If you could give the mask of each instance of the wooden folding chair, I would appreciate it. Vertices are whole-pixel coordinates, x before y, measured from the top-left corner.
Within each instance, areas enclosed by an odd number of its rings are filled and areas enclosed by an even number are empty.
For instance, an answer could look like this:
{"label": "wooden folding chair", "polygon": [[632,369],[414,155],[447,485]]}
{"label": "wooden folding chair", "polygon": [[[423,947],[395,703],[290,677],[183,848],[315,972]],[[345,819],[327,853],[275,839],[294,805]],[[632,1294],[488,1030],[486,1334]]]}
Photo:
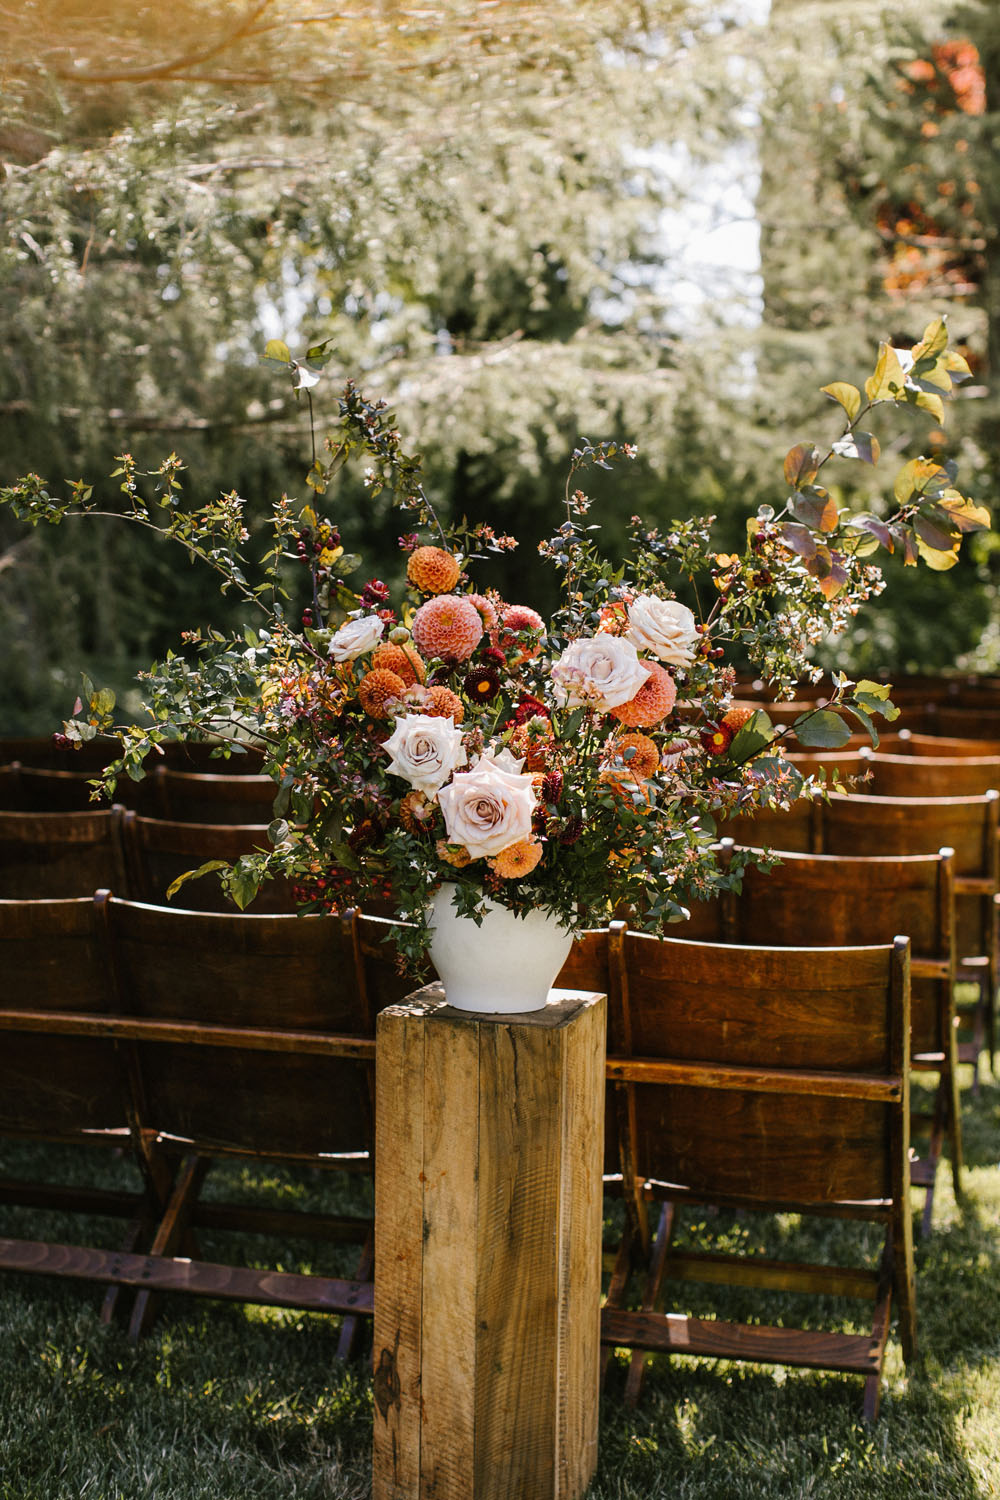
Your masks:
{"label": "wooden folding chair", "polygon": [[[916,1351],[915,1287],[908,1177],[909,942],[860,948],[781,949],[703,944],[631,934],[618,922],[608,932],[585,934],[571,963],[572,980],[607,975],[610,1006],[608,1077],[613,1082],[627,1223],[602,1317],[602,1344],[634,1349],[626,1399],[638,1399],[645,1351],[752,1360],[857,1373],[865,1377],[865,1416],[875,1417],[893,1294],[905,1360]],[[878,1221],[886,1228],[880,1268],[832,1266],[677,1251],[670,1246],[676,1206],[684,1201]],[[874,1309],[870,1333],[854,1334],[707,1320],[656,1311],[669,1278],[872,1299]],[[647,1271],[640,1310],[624,1307],[629,1261],[636,1254]],[[655,1200],[664,1204],[655,1236],[648,1223],[648,1205]]]}
{"label": "wooden folding chair", "polygon": [[[121,827],[127,879],[126,896],[137,901],[205,912],[234,912],[237,908],[225,894],[215,873],[186,881],[168,901],[167,892],[178,877],[216,859],[230,864],[242,856],[270,848],[266,825],[212,825],[178,822],[149,818],[130,811],[123,816]],[[258,914],[294,914],[296,906],[288,881],[275,879],[264,882],[248,910]]]}
{"label": "wooden folding chair", "polygon": [[900,797],[947,797],[980,795],[991,789],[1000,789],[1000,756],[981,755],[933,756],[923,754],[893,755],[871,752],[864,757],[870,770],[870,784],[863,789],[868,794]]}
{"label": "wooden folding chair", "polygon": [[25,737],[5,736],[0,739],[0,762],[18,762],[28,768],[84,772],[92,776],[121,755],[121,746],[118,740],[109,736],[97,736],[92,740],[73,745],[58,745],[52,736],[31,736]]}
{"label": "wooden folding chair", "polygon": [[225,742],[212,740],[200,741],[180,740],[163,743],[149,758],[146,768],[151,769],[160,763],[174,770],[196,773],[230,775],[261,775],[264,758],[262,753],[256,746],[244,745],[238,751],[225,756],[216,753]]}
{"label": "wooden folding chair", "polygon": [[[129,1047],[99,1023],[117,1010],[104,926],[105,908],[91,896],[75,899],[0,901],[0,1114],[0,1135],[91,1148],[131,1148],[142,1178],[139,1192],[6,1176],[0,1179],[0,1202],[72,1213],[126,1218],[130,1226],[116,1253],[134,1254],[149,1242],[166,1205],[170,1183],[165,1166],[149,1150],[135,1108],[137,1080]],[[0,1239],[0,1270],[54,1264],[58,1274],[87,1274],[87,1268],[105,1253],[90,1248]],[[112,1303],[106,1299],[102,1317],[110,1318]]]}
{"label": "wooden folding chair", "polygon": [[170,766],[158,765],[141,785],[147,788],[143,811],[167,820],[208,824],[269,824],[273,817],[273,805],[279,789],[269,776],[253,774],[210,774],[177,770]]}
{"label": "wooden folding chair", "polygon": [[924,733],[956,738],[1000,740],[1000,709],[994,700],[989,706],[954,706],[949,703],[928,706],[920,715],[914,717],[912,726]]}
{"label": "wooden folding chair", "polygon": [[124,889],[124,872],[120,835],[122,809],[116,806],[109,809],[60,813],[0,812],[0,899],[41,899],[91,896],[96,888]]}
{"label": "wooden folding chair", "polygon": [[947,845],[954,850],[954,885],[956,900],[956,978],[978,985],[980,996],[973,1015],[974,1033],[972,1041],[959,1044],[958,1060],[976,1066],[985,1041],[992,1069],[996,1050],[995,1001],[998,974],[997,895],[1000,890],[1000,860],[998,856],[998,814],[1000,791],[990,790],[979,796],[955,796],[931,798],[833,794],[822,806],[820,852],[869,856],[932,853]]}
{"label": "wooden folding chair", "polygon": [[[372,922],[379,933],[387,926],[376,919],[202,914],[153,907],[100,894],[108,964],[115,991],[109,1011],[0,1015],[0,1026],[17,1030],[115,1039],[132,1057],[131,1104],[144,1154],[172,1185],[145,1253],[122,1254],[7,1241],[0,1265],[139,1288],[129,1329],[137,1337],[151,1318],[153,1293],[174,1291],[345,1314],[340,1347],[346,1354],[356,1332],[355,1318],[371,1311],[371,1224],[362,1218],[200,1201],[200,1187],[213,1158],[228,1156],[298,1163],[329,1169],[371,1171],[374,1038],[373,994],[397,1000],[413,986],[396,975],[390,951],[370,937],[365,953],[362,935]],[[200,1260],[193,1232],[201,1226],[364,1243],[354,1280],[299,1275]]]}
{"label": "wooden folding chair", "polygon": [[781,862],[768,871],[751,867],[744,874],[741,893],[727,892],[695,913],[696,931],[680,923],[678,937],[731,943],[799,947],[847,946],[888,943],[901,932],[911,939],[911,1007],[910,1068],[939,1074],[926,1154],[911,1161],[910,1185],[927,1189],[921,1225],[925,1235],[930,1231],[935,1180],[944,1138],[948,1140],[955,1197],[961,1197],[962,1142],[954,988],[956,966],[953,852],[944,848],[935,855],[863,856],[782,854]]}
{"label": "wooden folding chair", "polygon": [[1000,740],[960,738],[927,734],[916,731],[903,731],[898,738],[898,746],[891,747],[880,740],[880,752],[921,756],[955,758],[969,756],[976,758],[986,756],[1000,756]]}
{"label": "wooden folding chair", "polygon": [[[16,775],[16,807],[24,811],[43,813],[90,811],[105,809],[111,804],[107,797],[94,797],[94,771],[35,768],[16,763],[12,767]],[[140,785],[121,777],[116,788],[116,805],[135,805],[140,797]]]}

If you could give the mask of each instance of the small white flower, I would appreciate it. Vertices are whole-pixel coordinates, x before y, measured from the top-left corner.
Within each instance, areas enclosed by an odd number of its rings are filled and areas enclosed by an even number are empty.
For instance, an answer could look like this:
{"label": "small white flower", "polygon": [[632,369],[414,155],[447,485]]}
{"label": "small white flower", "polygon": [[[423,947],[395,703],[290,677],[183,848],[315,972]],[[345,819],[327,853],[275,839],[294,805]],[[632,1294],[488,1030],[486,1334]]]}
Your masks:
{"label": "small white flower", "polygon": [[392,734],[381,747],[390,757],[388,771],[402,778],[432,799],[456,769],[468,761],[461,731],[451,718],[409,713],[398,719]]}
{"label": "small white flower", "polygon": [[689,667],[694,659],[694,650],[698,637],[695,618],[691,610],[676,600],[664,600],[652,595],[640,595],[627,606],[630,627],[625,638],[630,641],[640,650],[648,651],[661,661],[676,666]]}
{"label": "small white flower", "polygon": [[651,671],[639,660],[635,645],[628,640],[608,634],[601,634],[593,638],[581,638],[571,642],[551,668],[554,694],[560,704],[572,706],[588,706],[603,710],[614,708],[634,698],[649,676]]}
{"label": "small white flower", "polygon": [[329,649],[329,656],[336,662],[351,661],[374,648],[380,641],[385,629],[385,622],[376,615],[369,615],[349,620],[337,630],[331,639]]}
{"label": "small white flower", "polygon": [[471,771],[456,773],[449,785],[441,790],[438,799],[444,816],[449,843],[463,846],[472,858],[490,857],[530,836],[536,797],[531,774],[516,774],[482,758]]}

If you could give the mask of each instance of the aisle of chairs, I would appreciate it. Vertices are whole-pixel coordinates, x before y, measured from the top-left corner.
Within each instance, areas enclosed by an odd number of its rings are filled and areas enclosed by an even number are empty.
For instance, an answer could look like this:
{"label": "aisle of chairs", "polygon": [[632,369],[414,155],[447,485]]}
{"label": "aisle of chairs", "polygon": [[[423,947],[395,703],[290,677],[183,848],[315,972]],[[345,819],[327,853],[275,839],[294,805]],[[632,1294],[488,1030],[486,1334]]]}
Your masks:
{"label": "aisle of chairs", "polygon": [[[962,1193],[962,1095],[996,1045],[1000,684],[925,680],[893,689],[906,727],[870,748],[794,757],[804,775],[819,772],[844,789],[720,829],[719,860],[760,844],[784,853],[772,872],[748,871],[741,890],[701,906],[662,943],[615,925],[580,938],[559,982],[610,996],[605,1174],[623,1229],[608,1253],[608,1289],[601,1330],[606,1349],[631,1348],[625,1399],[638,1400],[648,1353],[681,1352],[832,1369],[863,1376],[865,1415],[875,1416],[892,1311],[907,1360],[918,1346],[912,1214],[932,1233],[935,1185],[946,1157],[956,1197]],[[288,887],[267,885],[249,912],[236,913],[213,878],[185,882],[169,904],[165,893],[182,872],[266,847],[275,789],[254,752],[220,763],[206,745],[173,745],[151,776],[121,785],[114,807],[94,805],[89,784],[110,748],[94,743],[75,756],[44,741],[0,741],[0,960],[7,976],[1,1008],[0,1135],[131,1152],[142,1186],[131,1194],[0,1178],[0,1201],[124,1219],[120,1248],[0,1239],[0,1267],[106,1284],[104,1317],[126,1316],[135,1338],[151,1324],[158,1296],[175,1290],[339,1313],[343,1355],[357,1348],[371,1304],[371,1221],[327,1214],[304,1215],[202,1198],[211,1163],[229,1157],[371,1173],[375,1015],[414,987],[395,968],[390,920],[356,913],[299,919]],[[735,1210],[856,1220],[881,1226],[882,1252],[875,1267],[691,1251],[676,1233],[688,1203]],[[662,1313],[666,1291],[694,1281],[869,1301],[871,1320],[862,1333]],[[350,1279],[254,1270],[201,1258],[198,1230],[219,1227],[358,1243]],[[783,723],[823,700],[819,689],[781,712],[744,684],[741,697]],[[927,1111],[911,1110],[912,1077],[930,1078]],[[977,999],[960,1008],[963,983]]]}

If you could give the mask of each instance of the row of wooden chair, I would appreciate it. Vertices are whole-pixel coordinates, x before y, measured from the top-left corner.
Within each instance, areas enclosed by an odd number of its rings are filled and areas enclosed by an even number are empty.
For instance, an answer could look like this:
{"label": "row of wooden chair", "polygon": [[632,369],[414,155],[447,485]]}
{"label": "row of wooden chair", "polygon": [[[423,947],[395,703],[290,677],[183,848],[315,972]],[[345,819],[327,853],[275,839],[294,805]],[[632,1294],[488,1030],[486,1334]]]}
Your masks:
{"label": "row of wooden chair", "polygon": [[[16,762],[27,768],[83,773],[91,777],[122,756],[122,746],[118,738],[98,735],[91,740],[75,744],[64,743],[60,736],[0,736],[0,767]],[[146,770],[158,764],[180,771],[227,774],[247,774],[261,772],[263,764],[263,754],[257,747],[243,742],[216,740],[181,740],[165,742],[149,753]]]}
{"label": "row of wooden chair", "polygon": [[[187,771],[160,764],[139,782],[120,777],[114,793],[119,804],[147,815],[177,821],[213,823],[269,823],[279,789],[269,776],[254,773],[230,774]],[[0,767],[0,808],[25,812],[77,812],[108,806],[107,800],[95,799],[92,774],[87,771],[31,768],[16,762]]]}
{"label": "row of wooden chair", "polygon": [[[602,1324],[604,1346],[679,1351],[841,1370],[864,1376],[866,1414],[874,1416],[893,1297],[907,1359],[916,1347],[915,1288],[908,1178],[909,943],[825,949],[729,946],[641,937],[616,924],[577,942],[559,983],[610,995],[608,1164],[618,1172],[627,1211]],[[359,1316],[372,1310],[367,1224],[206,1202],[198,1195],[207,1164],[224,1155],[370,1168],[374,1016],[406,989],[382,940],[393,926],[374,918],[220,916],[174,912],[99,894],[91,900],[0,902],[0,959],[9,978],[0,1008],[0,1130],[7,1134],[132,1147],[145,1184],[140,1196],[0,1181],[0,1199],[124,1216],[133,1222],[123,1248],[0,1239],[0,1268],[74,1277],[140,1292],[130,1320],[133,1334],[142,1330],[156,1292],[179,1291],[340,1312],[345,1353]],[[672,1206],[687,1200],[880,1222],[885,1241],[879,1267],[815,1266],[753,1257],[734,1265],[671,1248]],[[865,1299],[874,1304],[869,1330],[858,1334],[712,1322],[653,1310],[668,1276]],[[199,1256],[197,1231],[219,1226],[364,1240],[356,1275],[347,1281],[208,1263]],[[632,1268],[646,1276],[641,1310],[625,1310],[626,1285]],[[649,1230],[648,1203],[666,1203],[656,1237]],[[642,1355],[634,1361],[628,1389],[638,1395]]]}
{"label": "row of wooden chair", "polygon": [[[152,819],[115,805],[112,809],[61,813],[0,812],[0,898],[77,898],[103,887],[137,900],[163,905],[174,880],[210,861],[234,862],[243,855],[270,848],[267,825],[203,824]],[[190,910],[223,912],[234,910],[214,874],[184,882],[170,904]],[[252,907],[260,914],[294,913],[295,904],[289,885],[283,880],[266,881]]]}
{"label": "row of wooden chair", "polygon": [[[165,910],[100,893],[87,899],[0,902],[0,959],[5,975],[0,1016],[0,1134],[96,1146],[129,1146],[143,1178],[139,1194],[87,1191],[34,1181],[0,1180],[0,1201],[125,1217],[130,1227],[118,1249],[0,1239],[0,1267],[90,1280],[139,1290],[130,1326],[137,1336],[150,1316],[149,1294],[169,1290],[344,1313],[350,1342],[354,1317],[371,1311],[371,1224],[363,1220],[200,1201],[199,1191],[210,1161],[225,1156],[303,1163],[327,1169],[371,1170],[375,1015],[413,987],[398,975],[393,948],[382,942],[393,926],[373,917],[222,916]],[[204,1262],[194,1235],[200,1226],[361,1242],[363,1249],[354,1278],[347,1281]]]}

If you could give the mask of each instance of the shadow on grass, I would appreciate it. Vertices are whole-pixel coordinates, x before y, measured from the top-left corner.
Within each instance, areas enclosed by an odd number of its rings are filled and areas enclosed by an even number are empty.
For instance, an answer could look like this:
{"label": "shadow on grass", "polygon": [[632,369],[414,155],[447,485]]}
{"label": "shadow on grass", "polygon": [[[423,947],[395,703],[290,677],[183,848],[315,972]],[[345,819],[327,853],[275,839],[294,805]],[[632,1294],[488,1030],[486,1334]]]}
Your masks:
{"label": "shadow on grass", "polygon": [[[939,1177],[932,1236],[916,1243],[919,1358],[907,1371],[894,1338],[887,1351],[881,1416],[871,1427],[861,1422],[861,1380],[839,1375],[706,1360],[651,1359],[639,1408],[630,1413],[620,1400],[627,1357],[619,1353],[603,1399],[599,1469],[587,1500],[771,1500],[775,1497],[835,1497],[839,1500],[902,1500],[939,1495],[954,1500],[984,1500],[997,1494],[1000,1477],[1000,1209],[1000,1090],[990,1079],[975,1098],[965,1094],[966,1197],[955,1204],[946,1163]],[[869,1228],[794,1216],[717,1215],[703,1210],[686,1216],[684,1238],[699,1247],[755,1250],[779,1257],[847,1261],[878,1256],[878,1236]],[[864,1330],[869,1308],[834,1299],[767,1298],[686,1283],[671,1289],[664,1307],[689,1313]],[[914,1194],[915,1229],[924,1195]]]}
{"label": "shadow on grass", "polygon": [[[76,1500],[81,1495],[137,1500],[364,1500],[370,1493],[371,1389],[366,1360],[347,1368],[336,1363],[337,1322],[311,1315],[170,1297],[151,1335],[135,1349],[119,1328],[99,1324],[101,1289],[12,1274],[0,1282],[0,1500]],[[969,1189],[965,1203],[955,1205],[945,1171],[938,1191],[933,1237],[917,1244],[921,1360],[906,1372],[894,1340],[887,1356],[882,1416],[871,1428],[860,1422],[861,1382],[857,1378],[708,1361],[654,1359],[638,1411],[626,1411],[620,1399],[624,1362],[618,1363],[602,1405],[599,1470],[587,1500],[793,1500],[808,1496],[841,1500],[987,1500],[1000,1472],[1000,1281],[999,1088],[989,1079],[965,1109]],[[689,1230],[697,1241],[718,1235],[780,1255],[849,1259],[859,1247],[874,1258],[877,1238],[866,1229],[846,1250],[834,1242],[845,1226],[784,1216],[763,1227],[750,1218],[699,1215]],[[276,1205],[357,1210],[359,1183],[347,1185],[348,1203],[318,1177],[240,1164],[209,1180],[208,1193],[255,1188]],[[319,1247],[291,1248],[244,1235],[238,1244],[245,1261],[326,1270]],[[816,1322],[852,1326],[844,1304],[831,1300],[811,1310]],[[714,1299],[687,1284],[676,1307],[709,1312]],[[5,1232],[29,1234],[33,1216],[4,1210]],[[95,1243],[115,1243],[122,1225],[94,1220]],[[99,1157],[105,1180],[131,1170]],[[740,1298],[716,1307],[725,1316],[743,1315]],[[800,1319],[802,1299],[788,1300],[786,1317]],[[66,1237],[85,1238],[87,1225],[66,1225]],[[772,1306],[757,1305],[757,1315],[773,1320]]]}

